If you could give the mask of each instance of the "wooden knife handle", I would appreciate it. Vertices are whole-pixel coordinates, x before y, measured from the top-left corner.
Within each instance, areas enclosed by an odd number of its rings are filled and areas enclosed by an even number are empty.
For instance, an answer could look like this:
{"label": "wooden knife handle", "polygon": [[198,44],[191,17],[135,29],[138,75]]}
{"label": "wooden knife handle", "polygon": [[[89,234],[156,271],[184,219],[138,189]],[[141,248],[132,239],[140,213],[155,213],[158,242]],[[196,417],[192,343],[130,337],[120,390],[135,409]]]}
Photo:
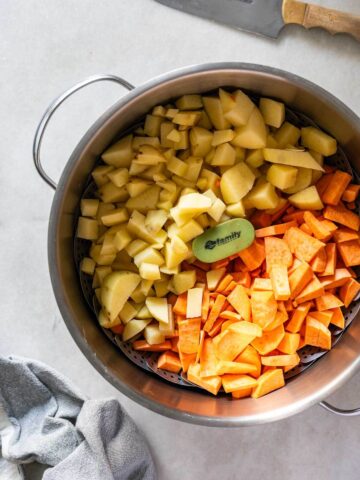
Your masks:
{"label": "wooden knife handle", "polygon": [[350,14],[295,0],[283,0],[283,17],[286,24],[298,24],[308,29],[316,27],[320,27],[323,28],[332,34],[341,33],[347,33],[353,36],[356,40],[360,41],[360,16]]}

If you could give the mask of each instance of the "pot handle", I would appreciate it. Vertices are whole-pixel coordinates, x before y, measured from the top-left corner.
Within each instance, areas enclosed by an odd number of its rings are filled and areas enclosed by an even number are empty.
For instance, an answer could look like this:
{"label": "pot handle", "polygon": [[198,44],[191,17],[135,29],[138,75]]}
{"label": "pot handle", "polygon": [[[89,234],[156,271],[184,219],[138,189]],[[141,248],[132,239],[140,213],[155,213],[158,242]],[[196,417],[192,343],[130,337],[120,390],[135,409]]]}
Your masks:
{"label": "pot handle", "polygon": [[326,410],[337,415],[342,416],[348,417],[359,416],[360,414],[360,408],[358,408],[346,410],[335,407],[330,404],[326,402],[321,402],[318,404]]}
{"label": "pot handle", "polygon": [[36,130],[36,131],[33,143],[33,158],[36,169],[43,180],[52,188],[56,191],[57,183],[50,178],[44,170],[41,162],[40,153],[42,141],[45,132],[48,124],[52,116],[64,101],[75,93],[88,85],[102,81],[109,81],[117,83],[121,85],[130,91],[136,87],[120,77],[109,74],[100,74],[92,76],[68,89],[56,98],[48,107],[42,117]]}

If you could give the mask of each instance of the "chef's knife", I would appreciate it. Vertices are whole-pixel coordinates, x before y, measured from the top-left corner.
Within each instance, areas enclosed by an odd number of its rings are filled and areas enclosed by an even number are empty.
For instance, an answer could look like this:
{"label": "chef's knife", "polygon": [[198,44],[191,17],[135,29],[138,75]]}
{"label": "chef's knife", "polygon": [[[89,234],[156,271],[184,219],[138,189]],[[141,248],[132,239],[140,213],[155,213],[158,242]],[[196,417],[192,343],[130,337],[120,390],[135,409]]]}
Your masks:
{"label": "chef's knife", "polygon": [[158,2],[175,9],[254,33],[276,38],[286,24],[299,24],[306,28],[321,27],[333,34],[338,33],[348,33],[360,42],[360,16],[350,14],[294,0],[157,0]]}

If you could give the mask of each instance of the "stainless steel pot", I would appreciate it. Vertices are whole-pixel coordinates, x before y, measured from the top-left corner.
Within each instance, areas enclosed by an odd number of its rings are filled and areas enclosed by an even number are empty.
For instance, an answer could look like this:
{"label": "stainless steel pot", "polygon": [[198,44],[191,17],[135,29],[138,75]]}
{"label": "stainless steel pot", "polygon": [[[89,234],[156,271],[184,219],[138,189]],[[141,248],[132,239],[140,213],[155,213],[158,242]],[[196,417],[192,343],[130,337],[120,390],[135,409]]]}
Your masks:
{"label": "stainless steel pot", "polygon": [[[33,153],[36,167],[41,176],[55,191],[51,212],[48,236],[48,257],[52,284],[58,305],[67,326],[76,343],[95,368],[121,392],[140,404],[161,414],[183,421],[211,426],[224,426],[228,427],[252,425],[273,421],[293,415],[319,402],[325,408],[335,413],[346,415],[360,414],[360,409],[348,411],[337,409],[322,401],[344,383],[360,366],[360,322],[356,319],[338,344],[314,366],[290,381],[286,387],[258,400],[250,399],[232,401],[225,397],[213,398],[207,394],[174,386],[146,373],[127,360],[102,332],[87,305],[81,290],[73,256],[73,239],[77,208],[87,179],[99,154],[107,147],[118,133],[132,125],[155,105],[187,93],[200,93],[224,86],[245,88],[259,94],[277,98],[313,119],[318,125],[337,138],[355,168],[360,169],[360,119],[342,103],[324,90],[305,79],[286,72],[263,66],[238,63],[222,63],[194,66],[168,73],[135,88],[123,79],[110,75],[100,75],[89,79],[75,86],[56,99],[44,114],[35,136]],[[117,82],[130,91],[97,120],[80,141],[67,163],[58,185],[45,173],[40,162],[40,145],[47,125],[54,112],[65,99],[86,85],[103,80]]]}

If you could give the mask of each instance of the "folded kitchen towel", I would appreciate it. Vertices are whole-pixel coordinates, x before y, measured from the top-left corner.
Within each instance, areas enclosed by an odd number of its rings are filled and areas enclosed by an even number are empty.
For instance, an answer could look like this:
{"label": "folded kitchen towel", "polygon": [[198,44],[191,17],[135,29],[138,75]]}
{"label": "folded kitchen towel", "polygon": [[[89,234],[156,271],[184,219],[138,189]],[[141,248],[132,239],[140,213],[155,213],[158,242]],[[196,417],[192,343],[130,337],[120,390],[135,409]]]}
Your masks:
{"label": "folded kitchen towel", "polygon": [[98,400],[86,400],[68,380],[47,366],[37,361],[13,356],[5,358],[0,356],[0,480],[23,479],[21,464],[35,462],[42,463],[53,467],[45,470],[43,480],[155,480],[156,474],[152,458],[145,440],[133,422],[116,399]]}

